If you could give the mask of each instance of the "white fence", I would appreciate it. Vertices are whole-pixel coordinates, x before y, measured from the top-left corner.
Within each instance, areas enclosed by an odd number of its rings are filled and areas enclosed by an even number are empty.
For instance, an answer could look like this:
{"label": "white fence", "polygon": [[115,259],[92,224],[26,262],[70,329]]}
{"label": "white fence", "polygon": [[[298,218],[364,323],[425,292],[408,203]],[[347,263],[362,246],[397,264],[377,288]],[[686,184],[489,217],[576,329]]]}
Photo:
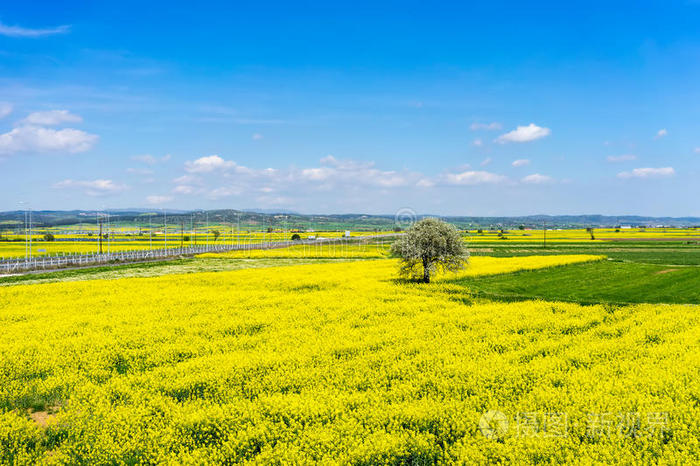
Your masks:
{"label": "white fence", "polygon": [[28,258],[0,259],[0,274],[6,274],[36,270],[46,270],[104,264],[127,262],[136,262],[172,258],[180,256],[199,254],[209,252],[223,252],[237,250],[266,249],[281,248],[296,245],[309,245],[338,242],[351,242],[395,235],[380,235],[356,237],[320,238],[313,240],[306,240],[254,243],[226,244],[153,249],[132,250],[106,253],[83,253],[52,255],[46,255]]}

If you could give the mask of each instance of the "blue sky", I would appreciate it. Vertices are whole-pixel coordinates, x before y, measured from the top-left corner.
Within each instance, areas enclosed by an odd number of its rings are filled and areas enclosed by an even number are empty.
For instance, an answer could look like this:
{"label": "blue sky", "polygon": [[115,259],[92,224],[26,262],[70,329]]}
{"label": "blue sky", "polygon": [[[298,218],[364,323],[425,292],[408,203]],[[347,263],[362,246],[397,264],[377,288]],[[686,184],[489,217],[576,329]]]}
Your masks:
{"label": "blue sky", "polygon": [[276,208],[307,213],[392,213],[402,208],[444,215],[603,214],[700,215],[700,27],[700,1],[616,2],[295,2],[46,2],[2,2],[0,13],[0,210],[13,210],[29,204],[35,209],[112,208]]}

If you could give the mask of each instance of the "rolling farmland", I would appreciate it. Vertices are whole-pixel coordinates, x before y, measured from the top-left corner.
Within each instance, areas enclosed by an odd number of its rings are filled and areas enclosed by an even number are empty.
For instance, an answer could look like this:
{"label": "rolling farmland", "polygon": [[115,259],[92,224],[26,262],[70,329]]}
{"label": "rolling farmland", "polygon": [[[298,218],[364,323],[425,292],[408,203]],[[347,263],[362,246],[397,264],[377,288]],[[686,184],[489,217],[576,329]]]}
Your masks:
{"label": "rolling farmland", "polygon": [[[577,270],[619,264],[594,255],[534,255],[496,258],[475,255],[465,272],[443,275],[429,286],[395,279],[397,262],[382,255],[359,256],[353,261],[300,257],[294,248],[282,256],[242,258],[230,253],[190,259],[187,265],[202,261],[202,269],[155,264],[114,281],[113,270],[62,272],[0,283],[0,319],[3,323],[0,404],[0,461],[20,464],[76,462],[180,463],[273,462],[403,463],[408,462],[560,462],[582,457],[601,462],[696,461],[696,456],[685,447],[698,433],[694,383],[686,383],[700,367],[694,349],[700,328],[696,295],[686,293],[685,304],[577,304],[560,281],[543,299],[502,300],[482,293],[494,283],[531,283],[517,278],[529,274],[581,273]],[[494,411],[505,415],[509,426],[494,439],[481,427],[485,414]],[[241,269],[206,272],[210,266],[240,263]],[[697,277],[678,277],[696,283]],[[557,300],[556,289],[567,302]]]}
{"label": "rolling farmland", "polygon": [[415,466],[700,465],[700,0],[665,2],[335,2],[125,1],[116,2],[0,1],[0,466],[272,465]]}

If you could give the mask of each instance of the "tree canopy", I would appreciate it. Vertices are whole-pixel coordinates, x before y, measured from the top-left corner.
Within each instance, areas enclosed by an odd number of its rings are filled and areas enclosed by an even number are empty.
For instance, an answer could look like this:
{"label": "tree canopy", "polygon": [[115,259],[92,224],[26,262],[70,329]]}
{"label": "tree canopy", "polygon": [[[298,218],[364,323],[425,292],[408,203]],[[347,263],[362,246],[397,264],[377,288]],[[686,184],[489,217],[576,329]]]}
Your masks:
{"label": "tree canopy", "polygon": [[400,275],[410,278],[420,279],[429,284],[431,275],[438,271],[456,271],[464,268],[468,262],[469,253],[457,229],[453,226],[435,218],[425,218],[412,225],[401,238],[393,244],[391,250],[393,254],[400,257]]}

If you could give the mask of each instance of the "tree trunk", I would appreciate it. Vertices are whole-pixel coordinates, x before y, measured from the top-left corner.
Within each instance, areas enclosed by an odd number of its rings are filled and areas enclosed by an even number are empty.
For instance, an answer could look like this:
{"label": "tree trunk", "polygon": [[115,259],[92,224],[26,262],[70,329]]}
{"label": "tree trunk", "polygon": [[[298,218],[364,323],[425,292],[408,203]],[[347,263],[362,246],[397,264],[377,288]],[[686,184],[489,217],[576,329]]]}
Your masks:
{"label": "tree trunk", "polygon": [[430,276],[429,263],[427,259],[423,259],[423,273],[424,271],[423,277],[423,281],[426,283],[430,283]]}

